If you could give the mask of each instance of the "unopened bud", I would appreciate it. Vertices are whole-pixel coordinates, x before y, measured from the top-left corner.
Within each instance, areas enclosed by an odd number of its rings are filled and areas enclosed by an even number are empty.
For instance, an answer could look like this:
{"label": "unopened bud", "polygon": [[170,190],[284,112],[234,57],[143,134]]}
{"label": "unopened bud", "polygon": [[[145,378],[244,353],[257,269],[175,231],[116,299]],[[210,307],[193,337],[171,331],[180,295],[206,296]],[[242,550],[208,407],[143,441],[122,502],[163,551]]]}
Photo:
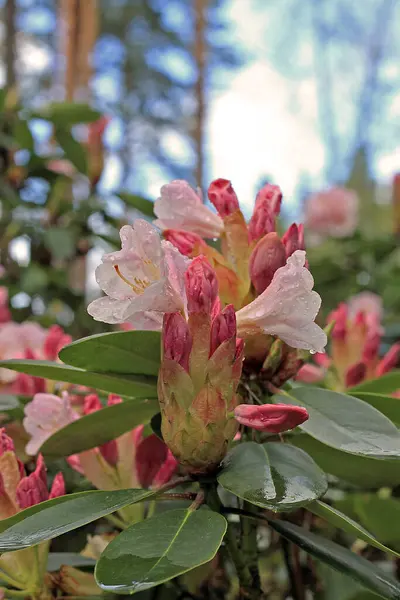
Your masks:
{"label": "unopened bud", "polygon": [[192,345],[192,340],[187,322],[180,313],[170,313],[164,315],[163,328],[163,341],[164,357],[180,364],[187,372],[189,368],[189,358]]}
{"label": "unopened bud", "polygon": [[221,218],[224,218],[230,215],[234,212],[239,209],[239,204],[238,199],[230,181],[225,179],[220,178],[213,181],[210,185],[208,191],[208,197],[217,210]]}
{"label": "unopened bud", "polygon": [[163,233],[165,239],[173,244],[180,252],[182,254],[186,256],[191,256],[195,251],[196,255],[203,253],[202,250],[207,249],[207,245],[204,241],[198,234],[182,230],[170,229],[166,229]]}
{"label": "unopened bud", "polygon": [[147,488],[151,486],[158,472],[163,464],[167,460],[168,449],[164,442],[158,438],[154,433],[141,441],[137,447],[135,461],[136,459],[136,471],[141,486]]}
{"label": "unopened bud", "polygon": [[66,491],[65,487],[65,483],[63,475],[61,472],[60,472],[55,475],[51,489],[50,488],[49,499],[51,499],[56,498],[65,495]]}
{"label": "unopened bud", "polygon": [[344,340],[346,336],[347,332],[348,309],[346,303],[340,303],[337,309],[331,312],[327,319],[329,323],[334,322],[334,326],[332,330],[332,338],[335,339]]}
{"label": "unopened bud", "polygon": [[278,269],[286,264],[286,254],[284,246],[276,233],[273,232],[266,235],[258,242],[253,251],[250,258],[249,268],[251,280],[257,293],[260,294],[269,286],[277,269]]}
{"label": "unopened bud", "polygon": [[345,378],[345,383],[346,387],[351,387],[359,384],[365,379],[367,372],[367,365],[361,361],[349,367],[346,373]]}
{"label": "unopened bud", "polygon": [[213,308],[218,296],[218,284],[216,275],[214,270],[204,256],[199,256],[192,261],[186,271],[185,276],[185,283],[187,298],[189,315],[192,313],[200,313],[211,314]]}
{"label": "unopened bud", "polygon": [[316,365],[310,364],[312,363],[307,363],[302,366],[298,372],[296,376],[296,381],[301,381],[305,383],[315,383],[319,382],[323,380],[325,375],[324,370],[320,367]]}
{"label": "unopened bud", "polygon": [[376,331],[369,335],[366,341],[364,346],[362,358],[367,363],[374,361],[378,356],[379,349],[381,341],[381,337],[380,332]]}
{"label": "unopened bud", "polygon": [[84,415],[88,415],[99,410],[103,408],[99,398],[96,394],[90,394],[84,397],[84,407],[83,409]]}
{"label": "unopened bud", "polygon": [[236,314],[233,305],[228,305],[222,312],[215,317],[212,323],[210,347],[210,356],[212,356],[217,348],[225,341],[236,336]]}
{"label": "unopened bud", "polygon": [[103,457],[110,466],[114,467],[117,465],[119,458],[118,448],[116,440],[112,440],[105,443],[100,446],[99,447],[100,452]]}
{"label": "unopened bud", "polygon": [[264,203],[260,203],[257,207],[257,204],[254,209],[253,214],[249,222],[248,228],[249,232],[249,242],[257,241],[267,234],[275,231],[276,227],[275,218],[275,214],[271,210],[268,205]]}
{"label": "unopened bud", "polygon": [[24,509],[37,504],[48,499],[49,495],[47,488],[46,469],[43,456],[39,453],[35,471],[28,476],[22,478],[19,483],[16,489],[16,495],[18,503],[21,509]]}
{"label": "unopened bud", "polygon": [[298,225],[294,222],[288,229],[282,238],[282,242],[285,248],[286,252],[286,256],[289,257],[297,250],[305,250],[304,237],[304,227],[302,224]]}
{"label": "unopened bud", "polygon": [[48,360],[56,360],[58,356],[59,351],[65,346],[72,342],[71,336],[67,335],[61,327],[57,325],[50,326],[50,328],[44,342],[44,354]]}
{"label": "unopened bud", "polygon": [[400,360],[400,341],[392,346],[383,358],[379,363],[376,369],[376,376],[380,377],[393,369],[397,366]]}
{"label": "unopened bud", "polygon": [[13,441],[7,434],[5,428],[0,428],[0,456],[6,452],[15,452],[14,442]]}
{"label": "unopened bud", "polygon": [[276,216],[278,216],[280,212],[282,199],[282,193],[280,187],[275,185],[269,184],[267,183],[258,193],[256,197],[255,206],[256,208],[263,204],[268,208],[270,213]]}
{"label": "unopened bud", "polygon": [[294,428],[307,420],[309,416],[307,409],[303,407],[282,404],[250,405],[243,404],[236,407],[234,411],[235,419],[241,424],[254,429],[271,433],[280,433]]}

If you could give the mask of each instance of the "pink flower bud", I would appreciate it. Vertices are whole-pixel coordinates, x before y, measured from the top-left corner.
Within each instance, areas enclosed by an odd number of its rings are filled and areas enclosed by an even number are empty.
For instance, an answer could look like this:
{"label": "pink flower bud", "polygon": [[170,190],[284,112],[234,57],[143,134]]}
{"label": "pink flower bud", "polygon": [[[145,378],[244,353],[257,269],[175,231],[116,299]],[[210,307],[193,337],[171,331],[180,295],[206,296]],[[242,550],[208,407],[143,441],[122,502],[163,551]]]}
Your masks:
{"label": "pink flower bud", "polygon": [[149,488],[161,467],[167,459],[168,449],[164,442],[158,438],[154,433],[141,441],[137,447],[136,456],[136,471],[141,486],[145,488]]}
{"label": "pink flower bud", "polygon": [[320,367],[316,365],[310,364],[312,363],[307,363],[302,366],[298,372],[295,378],[296,380],[301,381],[305,383],[314,383],[319,382],[323,380],[325,375],[324,370]]}
{"label": "pink flower bud", "polygon": [[361,361],[349,367],[346,373],[345,377],[345,381],[346,387],[351,387],[357,385],[362,382],[365,378],[367,374],[367,365]]}
{"label": "pink flower bud", "polygon": [[376,369],[376,376],[380,377],[393,369],[397,366],[400,359],[400,341],[392,346],[383,358],[379,363]]}
{"label": "pink flower bud", "polygon": [[96,394],[90,394],[87,396],[85,396],[84,401],[84,407],[83,409],[84,415],[88,415],[99,410],[103,408],[99,398]]}
{"label": "pink flower bud", "polygon": [[204,241],[198,234],[182,230],[166,229],[163,233],[165,239],[173,244],[180,252],[182,254],[186,256],[191,256],[195,249],[197,254],[201,253],[201,250],[208,246]]}
{"label": "pink flower bud", "polygon": [[217,210],[221,218],[224,218],[230,215],[234,212],[239,209],[239,204],[238,199],[230,181],[225,179],[220,178],[213,181],[210,185],[208,191],[208,197]]}
{"label": "pink flower bud", "polygon": [[346,303],[340,303],[337,309],[331,312],[327,320],[328,324],[335,320],[335,324],[332,333],[332,338],[335,339],[344,340],[346,336],[347,332],[348,309]]}
{"label": "pink flower bud", "polygon": [[218,284],[216,275],[214,270],[204,256],[199,256],[192,260],[187,269],[185,275],[185,283],[187,298],[188,310],[189,314],[194,313],[200,313],[211,314],[215,303],[218,297]]}
{"label": "pink flower bud", "polygon": [[307,420],[309,416],[306,408],[298,406],[285,405],[285,404],[248,405],[243,404],[236,407],[234,413],[235,418],[240,424],[262,431],[273,433],[280,433],[294,428]]}
{"label": "pink flower bud", "polygon": [[180,313],[172,313],[170,314],[165,314],[163,324],[163,341],[164,357],[180,364],[185,370],[189,371],[189,358],[192,345],[192,340],[187,322]]}
{"label": "pink flower bud", "polygon": [[46,384],[44,378],[35,377],[28,375],[24,373],[19,373],[15,382],[14,387],[14,391],[19,394],[29,396],[33,396],[38,393],[44,393],[46,388]]}
{"label": "pink flower bud", "polygon": [[122,398],[116,394],[109,394],[107,402],[107,406],[113,406],[113,405],[122,403]]}
{"label": "pink flower bud", "polygon": [[61,472],[60,472],[55,475],[52,486],[50,491],[49,498],[50,499],[56,498],[65,495],[66,491],[65,487],[65,483],[63,475]]}
{"label": "pink flower bud", "polygon": [[282,238],[282,242],[285,248],[287,257],[291,256],[296,250],[305,250],[304,237],[304,227],[302,224],[298,225],[294,222],[288,229]]}
{"label": "pink flower bud", "polygon": [[8,307],[8,290],[6,287],[2,286],[0,288],[0,324],[5,323],[11,320],[11,314]]}
{"label": "pink flower bud", "polygon": [[114,467],[117,465],[119,458],[118,448],[116,440],[111,440],[105,443],[99,447],[100,452],[103,457],[109,465]]}
{"label": "pink flower bud", "polygon": [[260,294],[268,287],[272,280],[275,273],[278,269],[286,264],[286,254],[284,245],[275,232],[267,234],[258,242],[253,251],[250,258],[249,268],[251,280],[257,293]]}
{"label": "pink flower bud", "polygon": [[13,441],[7,434],[5,428],[0,428],[0,456],[6,452],[15,452],[14,442]]}
{"label": "pink flower bud", "polygon": [[29,475],[21,479],[16,489],[16,495],[18,503],[21,509],[24,509],[37,504],[48,499],[49,495],[47,487],[46,468],[44,461],[43,456],[39,453],[35,471]]}
{"label": "pink flower bud", "polygon": [[153,480],[153,487],[159,487],[169,482],[172,477],[177,470],[178,466],[178,462],[168,448],[167,457],[156,474]]}
{"label": "pink flower bud", "polygon": [[269,184],[267,183],[258,193],[256,197],[255,206],[256,208],[263,204],[268,208],[270,213],[276,216],[278,216],[280,212],[282,199],[282,193],[280,187],[275,185]]}
{"label": "pink flower bud", "polygon": [[380,332],[376,331],[369,334],[365,343],[362,356],[364,362],[369,363],[375,360],[378,356],[379,349],[381,341],[381,337]]}
{"label": "pink flower bud", "polygon": [[256,241],[258,240],[268,233],[274,232],[276,228],[275,215],[266,203],[260,203],[257,207],[257,204],[254,209],[253,214],[249,222],[248,228],[249,234],[249,242]]}
{"label": "pink flower bud", "polygon": [[212,323],[210,346],[210,356],[212,356],[216,349],[224,342],[236,336],[236,314],[233,305],[228,305],[220,314],[215,317]]}
{"label": "pink flower bud", "polygon": [[58,358],[58,354],[61,349],[72,342],[72,337],[66,334],[60,326],[55,325],[50,328],[46,337],[44,341],[44,352],[46,359],[51,360],[55,360]]}

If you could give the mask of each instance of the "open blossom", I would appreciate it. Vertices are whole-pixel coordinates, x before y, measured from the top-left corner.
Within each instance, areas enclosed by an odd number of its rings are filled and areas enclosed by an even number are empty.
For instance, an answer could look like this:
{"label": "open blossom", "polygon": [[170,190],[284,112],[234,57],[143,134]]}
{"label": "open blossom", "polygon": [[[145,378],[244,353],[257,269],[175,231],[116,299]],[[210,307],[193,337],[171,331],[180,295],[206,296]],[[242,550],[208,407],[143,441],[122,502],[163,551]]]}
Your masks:
{"label": "open blossom", "polygon": [[52,394],[40,393],[36,394],[31,402],[26,405],[24,409],[25,417],[23,421],[24,429],[32,436],[26,447],[26,453],[29,455],[35,455],[46,440],[57,431],[78,418],[78,414],[72,409],[68,395],[65,391],[61,397]]}
{"label": "open blossom", "polygon": [[88,307],[88,313],[97,320],[113,324],[130,322],[140,329],[160,329],[164,312],[185,311],[184,274],[190,261],[185,257],[168,241],[161,241],[156,229],[145,220],[137,219],[132,226],[123,226],[120,232],[122,250],[103,255],[102,262],[96,269],[96,280],[106,296],[93,301]]}
{"label": "open blossom", "polygon": [[294,428],[307,420],[309,416],[307,409],[303,407],[280,404],[250,405],[243,404],[237,406],[234,411],[235,418],[240,424],[262,431],[272,433],[280,433]]}
{"label": "open blossom", "polygon": [[380,322],[383,316],[383,305],[382,298],[378,295],[372,292],[364,291],[351,297],[347,304],[349,316],[350,319],[354,318],[358,313],[363,312],[365,315],[367,320],[376,319]]}
{"label": "open blossom", "polygon": [[161,187],[161,197],[157,199],[154,205],[154,212],[158,218],[154,223],[161,229],[179,229],[188,231],[199,235],[204,238],[216,238],[220,236],[223,230],[223,224],[222,219],[203,203],[201,196],[184,180],[176,180]]}
{"label": "open blossom", "polygon": [[359,202],[356,193],[346,188],[335,187],[312,195],[308,198],[306,205],[306,212],[305,219],[306,225],[309,230],[322,235],[327,235],[335,237],[343,237],[351,235],[356,229],[358,221],[358,206]]}
{"label": "open blossom", "polygon": [[316,352],[322,352],[327,342],[326,334],[314,321],[320,307],[321,299],[317,292],[312,290],[314,282],[311,274],[305,267],[305,251],[297,250],[287,261],[286,265],[278,269],[275,273],[271,283],[259,297],[237,312],[238,333],[243,337],[258,331],[277,336],[292,347],[309,350]]}

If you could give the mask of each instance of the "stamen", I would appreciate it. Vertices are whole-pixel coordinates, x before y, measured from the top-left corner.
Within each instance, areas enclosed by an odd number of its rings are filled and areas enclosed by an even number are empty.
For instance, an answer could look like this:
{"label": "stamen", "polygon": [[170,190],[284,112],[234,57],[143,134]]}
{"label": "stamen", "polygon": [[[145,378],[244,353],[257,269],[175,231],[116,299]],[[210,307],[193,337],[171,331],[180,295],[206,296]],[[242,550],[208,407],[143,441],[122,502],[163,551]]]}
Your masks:
{"label": "stamen", "polygon": [[122,274],[120,270],[118,265],[114,265],[114,268],[118,276],[137,294],[142,294],[146,286],[143,287],[143,281],[141,287],[139,281],[142,281],[135,278],[135,280],[138,284],[139,282],[139,286],[131,282],[124,276]]}

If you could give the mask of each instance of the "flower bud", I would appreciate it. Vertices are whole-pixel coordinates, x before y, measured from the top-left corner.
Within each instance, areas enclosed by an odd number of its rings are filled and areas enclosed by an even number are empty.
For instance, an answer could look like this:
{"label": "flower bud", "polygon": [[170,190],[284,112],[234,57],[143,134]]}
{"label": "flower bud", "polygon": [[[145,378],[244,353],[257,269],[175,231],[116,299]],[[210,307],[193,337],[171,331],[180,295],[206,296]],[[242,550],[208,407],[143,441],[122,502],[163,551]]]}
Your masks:
{"label": "flower bud", "polygon": [[167,459],[168,449],[164,442],[158,438],[154,433],[141,441],[138,446],[136,452],[136,471],[141,487],[148,488],[152,485],[153,481],[161,467]]}
{"label": "flower bud", "polygon": [[210,346],[210,356],[212,356],[217,348],[225,341],[236,336],[236,314],[233,305],[228,305],[222,312],[215,317],[212,323]]}
{"label": "flower bud", "polygon": [[348,368],[348,369],[345,375],[345,383],[346,387],[351,387],[360,384],[365,378],[367,374],[367,365],[361,361]]}
{"label": "flower bud", "polygon": [[210,315],[218,296],[218,284],[215,272],[207,260],[204,256],[200,256],[193,259],[187,269],[185,275],[185,283],[189,315],[192,314],[201,313]]}
{"label": "flower bud", "polygon": [[324,378],[324,371],[320,366],[314,365],[310,363],[306,363],[301,367],[296,376],[296,381],[301,381],[305,383],[316,383],[322,381]]}
{"label": "flower bud", "polygon": [[58,354],[61,349],[72,342],[71,336],[67,335],[59,325],[53,325],[49,330],[47,335],[44,341],[44,354],[48,360],[55,360],[58,358]]}
{"label": "flower bud", "polygon": [[51,499],[56,498],[65,495],[66,491],[65,487],[65,483],[63,475],[61,472],[60,472],[55,475],[51,489],[50,488],[49,499]]}
{"label": "flower bud", "polygon": [[180,313],[164,314],[163,331],[163,342],[164,356],[178,363],[187,371],[189,370],[189,357],[192,345],[192,340],[187,322]]}
{"label": "flower bud", "polygon": [[328,323],[335,321],[334,327],[332,331],[332,339],[344,340],[346,336],[347,332],[348,309],[346,303],[340,303],[337,309],[331,312],[327,319]]}
{"label": "flower bud", "polygon": [[257,204],[254,209],[253,214],[249,222],[248,228],[249,234],[249,242],[257,241],[265,235],[275,231],[276,227],[275,218],[275,214],[271,210],[268,205],[264,203],[260,203],[257,207]]}
{"label": "flower bud", "polygon": [[198,234],[191,232],[182,230],[170,229],[166,229],[163,233],[165,239],[173,244],[180,252],[182,254],[189,257],[203,253],[208,247],[204,241]]}
{"label": "flower bud", "polygon": [[119,456],[118,448],[116,440],[111,440],[103,444],[99,448],[101,454],[106,461],[109,465],[114,467],[118,464]]}
{"label": "flower bud", "polygon": [[16,495],[18,503],[21,509],[24,509],[37,504],[48,499],[49,495],[47,487],[46,468],[44,461],[43,456],[39,453],[35,471],[29,475],[21,479],[16,489]]}
{"label": "flower bud", "polygon": [[221,218],[224,218],[230,215],[234,212],[239,209],[239,204],[238,199],[230,181],[221,178],[213,181],[210,185],[208,191],[208,197],[217,210]]}
{"label": "flower bud", "polygon": [[272,232],[267,234],[257,243],[251,255],[249,266],[251,280],[257,293],[260,294],[268,287],[272,280],[275,273],[278,269],[286,264],[286,255],[285,248],[283,244],[276,233]]}
{"label": "flower bud", "polygon": [[370,363],[376,360],[378,356],[381,340],[381,336],[379,332],[375,331],[368,336],[363,349],[362,359],[367,363]]}
{"label": "flower bud", "polygon": [[286,257],[290,256],[297,250],[305,250],[304,235],[304,227],[302,224],[298,225],[294,222],[288,229],[282,238],[282,242],[285,248],[286,252]]}
{"label": "flower bud", "polygon": [[308,412],[306,408],[299,406],[294,406],[282,404],[250,405],[241,404],[237,406],[234,412],[235,419],[241,424],[261,431],[277,434],[292,429],[304,422],[309,418]]}
{"label": "flower bud", "polygon": [[280,212],[282,199],[282,193],[280,187],[278,186],[267,183],[258,193],[256,197],[255,208],[259,207],[262,203],[268,208],[270,213],[276,216],[278,216]]}
{"label": "flower bud", "polygon": [[93,574],[89,573],[68,565],[62,565],[57,575],[55,575],[55,579],[58,588],[68,595],[82,597],[86,596],[91,597],[98,597],[100,593]]}
{"label": "flower bud", "polygon": [[83,411],[85,415],[87,415],[92,414],[92,413],[102,409],[102,405],[99,398],[96,394],[90,394],[84,397],[84,406]]}
{"label": "flower bud", "polygon": [[379,363],[376,370],[376,376],[380,377],[393,369],[398,365],[400,358],[400,341],[392,346],[383,358]]}
{"label": "flower bud", "polygon": [[7,435],[5,428],[0,428],[0,456],[6,452],[15,452],[15,448],[13,440]]}

